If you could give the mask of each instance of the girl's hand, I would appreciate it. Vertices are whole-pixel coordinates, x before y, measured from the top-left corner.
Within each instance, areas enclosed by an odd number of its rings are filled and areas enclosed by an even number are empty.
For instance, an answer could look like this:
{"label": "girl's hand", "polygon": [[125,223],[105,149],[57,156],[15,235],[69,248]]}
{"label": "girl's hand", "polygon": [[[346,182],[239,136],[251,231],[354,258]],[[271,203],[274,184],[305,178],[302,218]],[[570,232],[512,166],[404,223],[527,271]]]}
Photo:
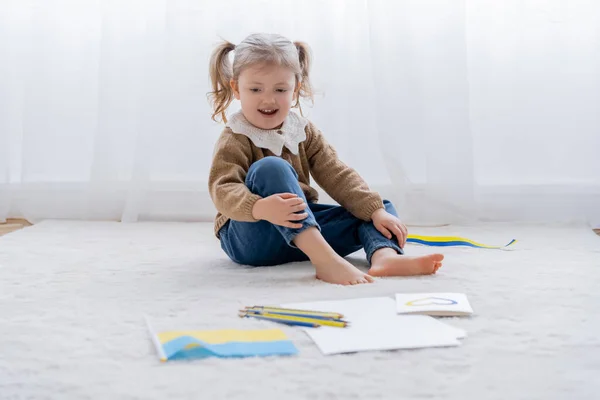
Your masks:
{"label": "girl's hand", "polygon": [[402,249],[406,242],[408,232],[406,226],[396,217],[383,209],[378,209],[373,213],[371,218],[376,229],[388,239],[392,239],[392,235],[396,236],[399,245]]}
{"label": "girl's hand", "polygon": [[273,224],[290,228],[294,228],[298,229],[302,227],[302,224],[297,222],[303,220],[308,217],[308,213],[295,214],[297,212],[305,210],[307,206],[303,199],[292,193],[280,193],[258,200],[255,204],[252,211],[253,217],[258,220],[265,220]]}

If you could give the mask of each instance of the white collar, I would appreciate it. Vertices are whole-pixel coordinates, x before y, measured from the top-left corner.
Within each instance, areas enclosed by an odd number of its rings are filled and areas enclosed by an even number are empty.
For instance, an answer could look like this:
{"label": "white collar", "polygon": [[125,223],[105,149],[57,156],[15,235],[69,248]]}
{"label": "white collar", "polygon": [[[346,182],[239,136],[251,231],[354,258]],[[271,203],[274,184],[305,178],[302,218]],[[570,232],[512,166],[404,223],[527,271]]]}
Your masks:
{"label": "white collar", "polygon": [[306,139],[306,135],[305,130],[308,120],[291,111],[289,112],[280,129],[265,130],[256,127],[249,122],[244,116],[241,110],[232,115],[227,125],[234,133],[245,135],[253,142],[255,146],[269,150],[277,156],[281,155],[284,146],[288,148],[291,153],[298,156],[298,145]]}

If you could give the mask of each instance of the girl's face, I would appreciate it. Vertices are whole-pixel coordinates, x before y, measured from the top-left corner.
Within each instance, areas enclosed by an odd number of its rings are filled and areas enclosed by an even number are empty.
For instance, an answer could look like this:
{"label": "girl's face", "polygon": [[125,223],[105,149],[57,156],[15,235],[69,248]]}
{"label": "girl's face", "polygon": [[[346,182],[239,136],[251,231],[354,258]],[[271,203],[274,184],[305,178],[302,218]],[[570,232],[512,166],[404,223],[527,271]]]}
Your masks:
{"label": "girl's face", "polygon": [[231,84],[236,99],[240,100],[242,111],[245,117],[252,125],[265,130],[275,129],[281,126],[289,112],[298,90],[295,83],[295,74],[290,68],[269,64],[267,65],[258,65],[243,69],[237,82],[232,79]]}

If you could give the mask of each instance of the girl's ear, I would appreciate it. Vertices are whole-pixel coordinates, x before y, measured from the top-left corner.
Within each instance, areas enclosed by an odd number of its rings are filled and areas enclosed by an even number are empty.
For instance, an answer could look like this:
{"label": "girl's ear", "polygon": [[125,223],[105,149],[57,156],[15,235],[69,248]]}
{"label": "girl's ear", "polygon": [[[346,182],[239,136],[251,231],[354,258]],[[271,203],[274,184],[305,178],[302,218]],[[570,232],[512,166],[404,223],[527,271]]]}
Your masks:
{"label": "girl's ear", "polygon": [[230,85],[232,89],[234,96],[237,100],[240,100],[240,96],[238,82],[233,79],[230,80]]}

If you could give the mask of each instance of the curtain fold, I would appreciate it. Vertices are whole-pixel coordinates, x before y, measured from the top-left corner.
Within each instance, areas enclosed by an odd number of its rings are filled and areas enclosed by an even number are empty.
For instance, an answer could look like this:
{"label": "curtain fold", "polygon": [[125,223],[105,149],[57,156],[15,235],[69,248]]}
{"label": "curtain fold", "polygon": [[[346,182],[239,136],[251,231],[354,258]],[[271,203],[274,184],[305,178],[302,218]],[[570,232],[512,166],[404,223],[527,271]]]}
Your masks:
{"label": "curtain fold", "polygon": [[215,44],[222,38],[238,43],[251,32],[278,32],[294,40],[307,41],[314,52],[313,79],[317,92],[314,108],[305,103],[302,110],[324,133],[346,163],[358,170],[375,190],[396,203],[404,221],[417,224],[468,223],[476,220],[600,223],[600,3],[591,0],[503,1],[382,0],[320,1],[255,1],[131,0],[27,1],[3,0],[0,9],[0,218],[23,217],[33,221],[50,218],[129,220],[212,220],[215,212],[206,187],[213,146],[223,126],[210,121],[208,59]]}

